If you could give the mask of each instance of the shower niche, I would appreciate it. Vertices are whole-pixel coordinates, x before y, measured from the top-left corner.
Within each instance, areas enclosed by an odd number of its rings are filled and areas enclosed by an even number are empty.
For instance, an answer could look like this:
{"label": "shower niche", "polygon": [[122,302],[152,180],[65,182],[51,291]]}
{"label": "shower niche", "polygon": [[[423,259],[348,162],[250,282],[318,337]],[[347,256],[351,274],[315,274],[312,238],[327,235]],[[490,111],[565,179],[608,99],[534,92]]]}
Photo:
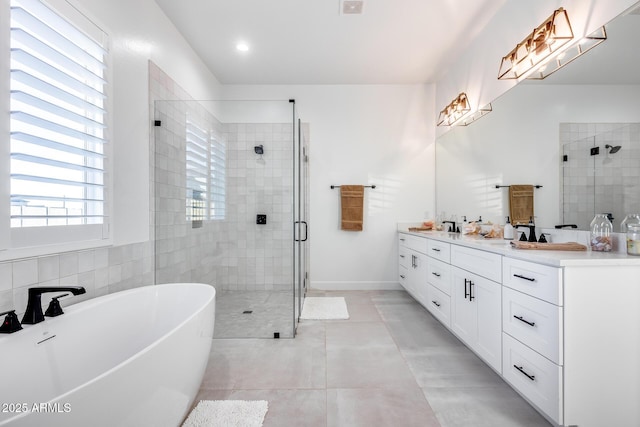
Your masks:
{"label": "shower niche", "polygon": [[600,213],[610,214],[615,231],[619,231],[620,223],[627,214],[640,212],[640,123],[560,123],[561,161],[561,194],[562,224],[576,224],[579,229],[587,230],[595,214]]}

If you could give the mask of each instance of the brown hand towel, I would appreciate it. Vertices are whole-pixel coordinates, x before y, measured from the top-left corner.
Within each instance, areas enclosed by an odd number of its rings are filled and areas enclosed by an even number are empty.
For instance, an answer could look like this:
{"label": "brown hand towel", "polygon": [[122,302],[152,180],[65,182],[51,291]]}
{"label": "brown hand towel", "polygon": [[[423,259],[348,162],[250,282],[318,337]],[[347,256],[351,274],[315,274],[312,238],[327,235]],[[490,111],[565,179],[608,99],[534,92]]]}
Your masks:
{"label": "brown hand towel", "polygon": [[343,185],[340,187],[341,193],[341,229],[351,231],[363,231],[363,218],[364,196],[364,186],[360,185]]}
{"label": "brown hand towel", "polygon": [[511,224],[527,224],[534,215],[534,189],[533,185],[509,185],[509,203]]}

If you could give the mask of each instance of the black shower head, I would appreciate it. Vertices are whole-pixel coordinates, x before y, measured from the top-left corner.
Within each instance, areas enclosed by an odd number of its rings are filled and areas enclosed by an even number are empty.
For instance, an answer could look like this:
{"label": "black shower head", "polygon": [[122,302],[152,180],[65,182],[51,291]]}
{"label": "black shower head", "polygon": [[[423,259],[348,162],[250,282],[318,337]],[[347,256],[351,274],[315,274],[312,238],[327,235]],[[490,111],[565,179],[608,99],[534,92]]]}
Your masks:
{"label": "black shower head", "polygon": [[605,147],[606,149],[610,149],[609,153],[612,154],[617,153],[621,148],[621,146],[612,146],[608,144],[606,144]]}
{"label": "black shower head", "polygon": [[255,153],[259,155],[263,155],[264,154],[264,150],[263,145],[258,145],[254,147],[254,149]]}

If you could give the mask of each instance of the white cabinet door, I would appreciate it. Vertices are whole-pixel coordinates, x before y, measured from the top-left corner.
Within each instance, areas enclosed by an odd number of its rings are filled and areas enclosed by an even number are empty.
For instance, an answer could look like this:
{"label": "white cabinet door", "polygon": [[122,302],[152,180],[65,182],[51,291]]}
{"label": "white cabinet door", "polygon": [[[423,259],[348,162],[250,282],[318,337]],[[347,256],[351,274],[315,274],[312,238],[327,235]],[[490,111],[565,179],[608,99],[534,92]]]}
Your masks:
{"label": "white cabinet door", "polygon": [[501,310],[502,306],[501,297],[501,293],[502,287],[498,283],[479,277],[473,280],[471,287],[474,300],[478,304],[477,313],[477,324],[478,332],[476,346],[476,350],[483,359],[498,372],[502,373],[502,321]]}
{"label": "white cabinet door", "polygon": [[427,306],[428,302],[427,283],[427,256],[418,252],[410,251],[409,254],[410,261],[408,271],[411,293],[423,306]]}
{"label": "white cabinet door", "polygon": [[502,369],[502,350],[501,285],[482,277],[456,267],[452,267],[451,325],[453,332],[499,373]]}
{"label": "white cabinet door", "polygon": [[473,346],[477,339],[477,305],[470,298],[470,294],[469,290],[470,286],[469,279],[470,273],[452,266],[451,295],[451,328],[458,337],[469,346]]}

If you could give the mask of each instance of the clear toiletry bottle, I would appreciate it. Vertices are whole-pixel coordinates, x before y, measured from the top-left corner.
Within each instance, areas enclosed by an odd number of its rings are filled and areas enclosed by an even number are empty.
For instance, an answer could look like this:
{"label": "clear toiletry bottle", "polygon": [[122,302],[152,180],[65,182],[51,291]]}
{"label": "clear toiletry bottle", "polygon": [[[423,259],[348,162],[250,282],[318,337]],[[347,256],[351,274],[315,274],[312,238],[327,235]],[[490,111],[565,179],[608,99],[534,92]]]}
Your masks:
{"label": "clear toiletry bottle", "polygon": [[627,246],[627,254],[636,256],[640,256],[640,223],[628,223],[627,226],[626,236]]}
{"label": "clear toiletry bottle", "polygon": [[620,232],[623,233],[627,232],[628,228],[627,228],[629,224],[640,224],[640,214],[634,213],[626,215],[620,225]]}
{"label": "clear toiletry bottle", "polygon": [[511,223],[510,222],[510,218],[508,215],[506,218],[506,223],[504,227],[503,235],[505,240],[513,240],[514,238],[514,229]]}
{"label": "clear toiletry bottle", "polygon": [[596,214],[590,225],[590,245],[592,251],[598,251],[607,252],[611,251],[613,246],[612,237],[612,231],[613,227],[611,221],[608,219],[607,214]]}

